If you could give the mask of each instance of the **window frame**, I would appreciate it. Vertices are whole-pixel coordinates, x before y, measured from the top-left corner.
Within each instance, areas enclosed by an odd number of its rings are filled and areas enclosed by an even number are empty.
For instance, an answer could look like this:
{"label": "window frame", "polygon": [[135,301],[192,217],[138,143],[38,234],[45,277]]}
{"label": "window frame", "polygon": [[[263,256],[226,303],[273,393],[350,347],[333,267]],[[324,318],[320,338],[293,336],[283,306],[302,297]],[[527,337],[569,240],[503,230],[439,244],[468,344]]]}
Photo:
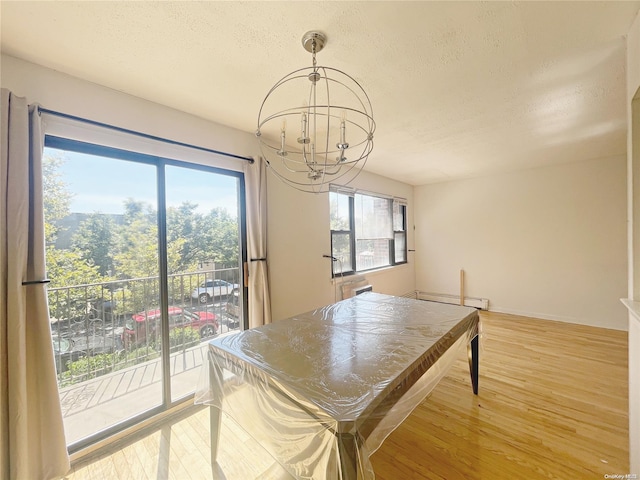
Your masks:
{"label": "window frame", "polygon": [[[336,276],[351,275],[356,273],[355,262],[356,258],[355,251],[355,215],[354,196],[344,192],[333,191],[329,193],[346,195],[348,197],[349,229],[345,230],[330,229],[331,250],[332,268],[332,278]],[[341,263],[336,260],[337,258],[334,254],[334,235],[349,236],[349,255],[351,268],[348,270],[344,270]],[[336,272],[335,266],[336,264],[341,265],[340,272]]]}
{"label": "window frame", "polygon": [[[402,230],[395,230],[395,221],[393,227],[393,242],[392,246],[393,248],[393,252],[392,256],[394,261],[393,265],[400,265],[408,263],[407,229],[407,204],[405,199],[394,198],[392,208],[392,216],[395,215],[395,206],[397,205],[400,209],[402,217]],[[404,234],[404,260],[400,261],[396,260],[396,234]]]}

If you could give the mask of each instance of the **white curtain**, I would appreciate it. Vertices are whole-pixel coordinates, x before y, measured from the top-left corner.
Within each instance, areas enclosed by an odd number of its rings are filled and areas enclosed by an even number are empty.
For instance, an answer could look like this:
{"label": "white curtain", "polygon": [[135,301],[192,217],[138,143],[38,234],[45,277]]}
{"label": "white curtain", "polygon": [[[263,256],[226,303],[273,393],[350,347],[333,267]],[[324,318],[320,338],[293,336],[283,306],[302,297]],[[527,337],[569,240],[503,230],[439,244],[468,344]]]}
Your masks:
{"label": "white curtain", "polygon": [[267,257],[267,227],[266,164],[262,158],[258,158],[251,164],[247,164],[244,169],[245,176],[246,194],[248,259],[248,273],[249,309],[249,328],[271,323],[271,310],[268,280]]}
{"label": "white curtain", "polygon": [[6,89],[1,90],[0,228],[0,479],[48,479],[63,476],[70,468],[63,426],[49,322],[46,289],[45,283],[22,284],[26,282],[37,282],[45,279],[45,257],[41,163],[43,150],[43,140],[37,108],[28,106],[26,99],[15,96]]}

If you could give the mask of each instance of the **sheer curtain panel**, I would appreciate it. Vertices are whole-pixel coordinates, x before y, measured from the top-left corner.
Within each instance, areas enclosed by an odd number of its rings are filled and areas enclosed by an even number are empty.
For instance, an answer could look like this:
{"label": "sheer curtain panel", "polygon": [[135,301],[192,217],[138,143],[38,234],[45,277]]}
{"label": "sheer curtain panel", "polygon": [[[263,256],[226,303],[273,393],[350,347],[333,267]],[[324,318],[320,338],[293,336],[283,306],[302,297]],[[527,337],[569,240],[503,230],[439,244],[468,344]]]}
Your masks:
{"label": "sheer curtain panel", "polygon": [[15,96],[5,88],[1,90],[0,226],[0,436],[0,477],[13,480],[32,479],[45,480],[62,476],[70,469],[58,392],[45,284],[45,257],[42,182],[42,167],[43,137],[37,108],[28,106],[26,99]]}
{"label": "sheer curtain panel", "polygon": [[262,158],[258,158],[252,164],[245,165],[247,227],[248,259],[249,328],[271,323],[271,312],[268,279],[267,260],[267,230],[266,226],[267,216],[266,173],[266,164]]}

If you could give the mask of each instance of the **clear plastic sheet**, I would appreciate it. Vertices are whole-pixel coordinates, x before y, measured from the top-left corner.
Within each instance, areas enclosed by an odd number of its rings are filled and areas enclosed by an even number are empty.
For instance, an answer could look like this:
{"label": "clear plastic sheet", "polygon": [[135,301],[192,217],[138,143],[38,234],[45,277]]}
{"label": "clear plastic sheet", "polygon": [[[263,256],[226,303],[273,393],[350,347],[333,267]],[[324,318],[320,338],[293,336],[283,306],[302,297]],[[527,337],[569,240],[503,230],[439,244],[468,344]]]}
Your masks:
{"label": "clear plastic sheet", "polygon": [[308,313],[211,341],[209,345],[208,362],[204,362],[195,402],[213,405],[212,416],[224,411],[250,435],[264,446],[276,460],[298,479],[371,479],[375,477],[368,458],[428,394],[479,332],[479,315],[473,308],[422,301],[373,293],[366,293]]}

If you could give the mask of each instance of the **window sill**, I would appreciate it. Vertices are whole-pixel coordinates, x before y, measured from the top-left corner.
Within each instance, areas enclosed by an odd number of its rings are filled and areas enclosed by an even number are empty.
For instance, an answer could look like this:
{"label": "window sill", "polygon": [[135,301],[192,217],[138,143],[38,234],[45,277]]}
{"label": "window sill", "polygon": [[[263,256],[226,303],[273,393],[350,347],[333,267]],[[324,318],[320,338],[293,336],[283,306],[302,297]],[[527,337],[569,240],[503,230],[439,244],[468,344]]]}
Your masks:
{"label": "window sill", "polygon": [[354,280],[359,278],[370,277],[375,277],[382,274],[389,273],[391,270],[398,269],[408,268],[409,263],[406,262],[401,264],[396,265],[392,265],[358,272],[348,273],[343,276],[338,274],[331,279],[333,283],[338,282],[338,284],[345,282],[350,282]]}

